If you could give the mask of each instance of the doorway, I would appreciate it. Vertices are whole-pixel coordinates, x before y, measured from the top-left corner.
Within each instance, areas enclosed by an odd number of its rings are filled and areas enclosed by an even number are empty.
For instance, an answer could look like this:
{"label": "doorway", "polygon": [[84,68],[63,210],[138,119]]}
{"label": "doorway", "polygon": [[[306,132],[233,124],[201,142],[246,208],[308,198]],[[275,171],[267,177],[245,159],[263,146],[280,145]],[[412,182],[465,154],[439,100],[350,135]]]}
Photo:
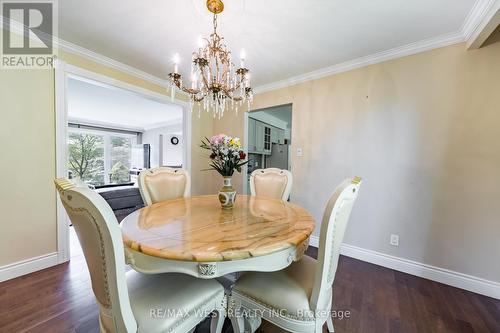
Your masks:
{"label": "doorway", "polygon": [[[177,100],[172,101],[167,96],[67,64],[58,61],[56,69],[56,137],[57,177],[69,178],[92,188],[107,200],[119,221],[142,204],[136,181],[141,170],[160,166],[166,166],[190,170],[190,141],[191,130],[190,123],[191,115],[186,104]],[[60,202],[58,200],[58,261],[63,262],[69,260],[74,255],[81,255],[79,243]],[[122,194],[127,197],[125,206],[122,200],[115,200]],[[114,207],[113,202],[121,204]]]}
{"label": "doorway", "polygon": [[291,171],[292,117],[292,104],[286,104],[263,109],[253,110],[247,113],[245,117],[245,141],[247,144],[248,157],[247,172],[245,179],[244,191],[248,194],[250,190],[249,185],[250,175],[254,170],[268,168],[274,168],[285,169]]}

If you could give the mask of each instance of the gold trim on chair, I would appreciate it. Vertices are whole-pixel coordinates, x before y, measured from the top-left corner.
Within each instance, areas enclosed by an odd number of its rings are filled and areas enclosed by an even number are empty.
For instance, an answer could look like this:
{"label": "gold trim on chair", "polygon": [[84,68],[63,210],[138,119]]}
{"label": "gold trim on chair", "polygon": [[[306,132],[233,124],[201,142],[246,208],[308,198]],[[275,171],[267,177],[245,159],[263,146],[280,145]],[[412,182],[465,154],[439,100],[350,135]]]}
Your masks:
{"label": "gold trim on chair", "polygon": [[356,177],[353,177],[351,183],[357,185],[359,185],[361,183],[362,179],[362,178],[358,176],[354,176]]}
{"label": "gold trim on chair", "polygon": [[66,190],[73,188],[77,186],[72,182],[69,180],[65,178],[58,178],[54,180],[54,182],[58,191],[60,192]]}

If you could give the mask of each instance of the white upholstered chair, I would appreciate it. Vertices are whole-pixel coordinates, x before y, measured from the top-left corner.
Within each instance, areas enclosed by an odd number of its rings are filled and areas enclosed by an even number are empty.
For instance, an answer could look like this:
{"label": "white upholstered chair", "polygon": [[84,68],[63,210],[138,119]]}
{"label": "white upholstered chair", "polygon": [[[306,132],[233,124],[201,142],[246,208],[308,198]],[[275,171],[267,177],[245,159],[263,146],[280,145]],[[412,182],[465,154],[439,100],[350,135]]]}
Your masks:
{"label": "white upholstered chair", "polygon": [[278,326],[291,332],[322,332],[323,324],[327,323],[329,332],[334,332],[331,314],[332,298],[332,286],[338,263],[340,248],[352,208],[358,193],[361,181],[359,177],[345,180],[336,190],[328,201],[322,220],[318,256],[317,260],[307,256],[298,261],[281,271],[268,273],[258,272],[250,272],[243,274],[234,286],[229,301],[229,312],[235,333],[244,333],[244,320],[240,313],[256,314],[260,317],[273,323]]}
{"label": "white upholstered chair", "polygon": [[185,170],[166,167],[160,167],[142,171],[139,175],[139,178],[138,182],[141,195],[145,204],[150,205],[154,203],[170,199],[185,197],[189,196],[190,190],[190,178],[189,173]]}
{"label": "white upholstered chair", "polygon": [[250,178],[250,191],[252,196],[262,196],[280,199],[285,201],[289,198],[292,187],[293,179],[291,172],[287,170],[283,170],[276,168],[269,168],[265,169],[257,169],[252,172]]}
{"label": "white upholstered chair", "polygon": [[[100,331],[118,333],[127,332],[191,332],[199,322],[205,319],[203,314],[208,315],[214,311],[217,315],[213,317],[211,331],[220,333],[225,315],[225,296],[223,287],[215,280],[203,280],[181,274],[165,274],[147,275],[133,271],[125,272],[125,260],[124,249],[120,227],[110,207],[99,194],[85,187],[77,187],[66,179],[57,179],[55,183],[60,195],[61,200],[78,235],[91,277],[92,288],[99,307]],[[172,312],[177,312],[177,316]]]}

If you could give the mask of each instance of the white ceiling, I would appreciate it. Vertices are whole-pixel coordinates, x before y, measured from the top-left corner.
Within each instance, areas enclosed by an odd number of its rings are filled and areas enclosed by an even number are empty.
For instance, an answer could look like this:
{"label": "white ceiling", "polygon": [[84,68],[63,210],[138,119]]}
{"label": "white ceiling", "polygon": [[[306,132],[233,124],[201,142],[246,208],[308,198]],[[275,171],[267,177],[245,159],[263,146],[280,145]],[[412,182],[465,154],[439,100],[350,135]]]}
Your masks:
{"label": "white ceiling", "polygon": [[288,124],[292,124],[292,106],[291,104],[288,104],[284,105],[276,106],[256,111],[252,111],[252,114],[257,113],[265,113],[274,117]]}
{"label": "white ceiling", "polygon": [[68,115],[69,121],[115,128],[143,131],[148,129],[182,122],[182,109],[179,105],[166,104],[151,100],[128,91],[121,89],[98,84],[91,81],[70,78],[68,81]]}
{"label": "white ceiling", "polygon": [[[366,0],[362,1],[342,0],[226,0],[226,9],[220,18],[220,31],[227,41],[228,46],[238,55],[241,48],[245,48],[247,55],[247,64],[252,71],[253,86],[257,86],[281,80],[368,55],[431,38],[459,31],[476,0],[425,0],[413,1],[391,0]],[[205,0],[149,0],[145,1],[129,0],[65,0],[59,2],[59,34],[62,39],[106,56],[161,78],[166,78],[167,73],[172,69],[171,60],[174,53],[178,52],[181,56],[181,66],[186,74],[190,65],[189,60],[194,49],[199,35],[208,35],[212,29],[210,15],[204,8]]]}

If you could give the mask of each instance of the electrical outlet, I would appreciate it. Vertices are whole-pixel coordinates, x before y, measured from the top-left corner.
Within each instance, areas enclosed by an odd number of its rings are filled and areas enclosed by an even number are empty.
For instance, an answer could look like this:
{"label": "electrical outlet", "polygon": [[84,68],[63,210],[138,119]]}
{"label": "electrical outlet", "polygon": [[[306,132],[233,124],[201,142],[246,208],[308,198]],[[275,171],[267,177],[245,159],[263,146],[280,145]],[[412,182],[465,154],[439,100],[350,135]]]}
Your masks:
{"label": "electrical outlet", "polygon": [[302,148],[297,148],[296,152],[296,156],[301,157],[303,156],[303,152]]}
{"label": "electrical outlet", "polygon": [[394,246],[399,246],[399,235],[393,234],[391,234],[390,237],[390,244]]}

